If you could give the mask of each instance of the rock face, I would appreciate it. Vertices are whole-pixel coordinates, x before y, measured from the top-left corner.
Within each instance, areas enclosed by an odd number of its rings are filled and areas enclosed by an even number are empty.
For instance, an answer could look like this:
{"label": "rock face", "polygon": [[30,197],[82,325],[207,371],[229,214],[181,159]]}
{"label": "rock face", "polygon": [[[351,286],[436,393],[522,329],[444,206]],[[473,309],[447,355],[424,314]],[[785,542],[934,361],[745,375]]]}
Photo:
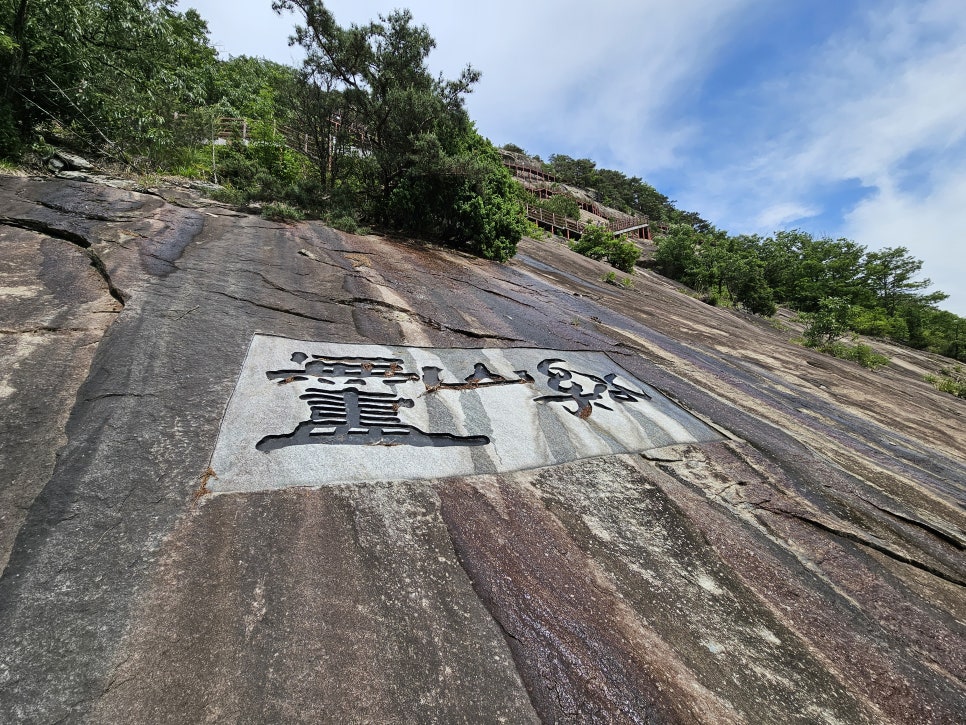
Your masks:
{"label": "rock face", "polygon": [[[661,278],[639,270],[629,291],[601,282],[607,268],[551,242],[524,241],[511,264],[499,265],[398,239],[350,236],[313,223],[285,226],[230,211],[186,193],[153,196],[79,181],[0,178],[1,437],[0,454],[0,720],[7,722],[886,722],[949,723],[966,721],[966,513],[966,404],[921,382],[940,362],[925,353],[889,348],[894,363],[875,373],[788,343],[791,333],[739,313],[704,306]],[[255,335],[326,344],[444,349],[511,348],[600,352],[648,391],[660,393],[715,433],[687,442],[518,470],[478,467],[471,476],[405,478],[389,467],[370,480],[233,489],[210,464]],[[329,372],[345,373],[353,396],[389,384],[327,361],[299,383],[313,409],[306,435],[324,434],[333,408],[323,389]],[[390,386],[373,441],[404,429],[423,401]],[[487,372],[446,384],[468,400],[493,400],[473,388],[513,377],[491,362]],[[561,372],[548,394],[534,371],[534,402],[582,410]],[[588,402],[631,406],[599,374]],[[483,436],[467,416],[462,439]],[[309,370],[311,348],[290,362]],[[485,402],[487,418],[498,421],[502,408]]]}

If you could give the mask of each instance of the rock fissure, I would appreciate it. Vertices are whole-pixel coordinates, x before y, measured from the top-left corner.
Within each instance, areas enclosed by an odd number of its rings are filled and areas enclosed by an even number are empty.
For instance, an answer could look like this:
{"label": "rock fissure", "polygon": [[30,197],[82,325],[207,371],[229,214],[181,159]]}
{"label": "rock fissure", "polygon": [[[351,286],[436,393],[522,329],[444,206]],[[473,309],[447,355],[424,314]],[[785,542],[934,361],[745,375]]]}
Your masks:
{"label": "rock fissure", "polygon": [[212,293],[231,299],[235,301],[251,305],[263,309],[314,321],[335,324],[335,321],[301,312],[280,306],[267,303],[262,303],[220,291],[213,291]]}
{"label": "rock fissure", "polygon": [[[0,329],[0,334],[5,335],[42,334],[46,333],[51,334],[61,334],[82,333],[91,331],[90,328],[82,327],[65,327],[43,326],[18,329]],[[116,314],[115,311],[110,314]]]}
{"label": "rock fissure", "polygon": [[960,587],[966,588],[966,580],[960,578],[955,575],[906,555],[870,538],[844,528],[831,525],[810,517],[798,513],[776,508],[770,508],[762,506],[763,509],[773,513],[795,519],[852,542],[874,550],[891,558],[901,563],[909,565]]}
{"label": "rock fissure", "polygon": [[37,232],[49,237],[69,243],[84,249],[90,260],[91,264],[101,277],[106,285],[110,295],[123,307],[126,302],[121,292],[114,284],[108,270],[88,239],[81,235],[61,228],[39,220],[0,216],[0,224]]}
{"label": "rock fissure", "polygon": [[89,249],[92,245],[91,241],[82,235],[53,225],[41,220],[17,217],[0,216],[0,225],[4,225],[23,229],[40,233],[46,236],[68,242],[84,249]]}

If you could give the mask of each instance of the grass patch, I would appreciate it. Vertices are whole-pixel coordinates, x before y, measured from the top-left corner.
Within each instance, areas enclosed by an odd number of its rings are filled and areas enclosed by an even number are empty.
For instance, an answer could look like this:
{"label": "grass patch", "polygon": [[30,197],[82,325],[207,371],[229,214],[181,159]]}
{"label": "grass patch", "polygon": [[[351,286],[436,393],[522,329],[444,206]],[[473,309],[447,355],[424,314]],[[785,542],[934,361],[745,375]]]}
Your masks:
{"label": "grass patch", "polygon": [[818,345],[809,345],[806,341],[806,346],[841,359],[850,360],[857,363],[864,368],[875,371],[889,363],[890,359],[886,356],[875,352],[871,346],[861,343],[853,346],[838,342],[834,342]]}
{"label": "grass patch", "polygon": [[601,279],[606,283],[626,289],[629,289],[633,287],[633,283],[630,277],[626,277],[618,278],[617,274],[613,271],[610,271]]}
{"label": "grass patch", "polygon": [[961,398],[966,398],[966,371],[959,365],[949,367],[945,367],[940,370],[940,375],[925,375],[924,380],[932,385],[939,390]]}
{"label": "grass patch", "polygon": [[209,198],[219,202],[235,206],[242,206],[247,203],[248,199],[247,194],[241,190],[228,186],[217,189],[208,193]]}

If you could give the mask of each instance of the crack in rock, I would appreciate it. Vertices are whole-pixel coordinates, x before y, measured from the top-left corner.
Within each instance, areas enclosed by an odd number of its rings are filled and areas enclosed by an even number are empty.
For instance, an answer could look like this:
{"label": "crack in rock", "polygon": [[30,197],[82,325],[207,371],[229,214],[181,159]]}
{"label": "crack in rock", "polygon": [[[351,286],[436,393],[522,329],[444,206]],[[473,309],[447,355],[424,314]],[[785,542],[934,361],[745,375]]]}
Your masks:
{"label": "crack in rock", "polygon": [[115,286],[108,270],[88,239],[79,234],[49,224],[39,220],[0,216],[0,225],[4,225],[36,232],[52,238],[58,239],[79,247],[85,251],[92,265],[106,284],[109,293],[123,308],[126,303],[123,293]]}

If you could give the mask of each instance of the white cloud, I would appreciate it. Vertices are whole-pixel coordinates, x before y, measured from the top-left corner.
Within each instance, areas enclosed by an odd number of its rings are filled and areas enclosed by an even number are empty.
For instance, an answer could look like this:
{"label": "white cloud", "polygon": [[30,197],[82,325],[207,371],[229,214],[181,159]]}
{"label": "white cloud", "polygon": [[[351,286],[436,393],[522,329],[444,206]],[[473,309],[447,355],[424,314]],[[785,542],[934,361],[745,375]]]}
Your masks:
{"label": "white cloud", "polygon": [[[482,133],[498,143],[513,142],[545,155],[555,152],[594,158],[604,166],[617,167],[635,175],[676,162],[676,152],[694,138],[695,125],[669,117],[669,107],[696,86],[728,34],[728,25],[741,19],[740,11],[758,0],[679,0],[671,4],[660,0],[602,0],[590,6],[581,0],[540,1],[496,0],[485,3],[444,3],[437,0],[380,0],[364,3],[347,0],[325,2],[340,24],[363,23],[403,5],[411,10],[416,23],[427,25],[438,46],[430,58],[431,68],[454,77],[468,62],[483,72],[483,79],[467,104]],[[233,54],[257,54],[286,63],[299,53],[286,47],[286,38],[298,17],[268,18],[268,0],[240,0],[229,5],[219,0],[181,0],[181,7],[195,6],[209,21],[213,36],[225,52]]]}
{"label": "white cloud", "polygon": [[775,230],[790,222],[794,222],[814,216],[817,212],[817,208],[795,203],[784,202],[772,205],[766,208],[755,217],[754,224],[756,229]]}
{"label": "white cloud", "polygon": [[[965,313],[966,253],[958,242],[959,231],[966,228],[963,200],[966,196],[966,96],[961,87],[966,74],[966,16],[960,3],[938,0],[919,3],[912,0],[872,9],[862,23],[846,29],[813,52],[813,60],[800,76],[781,80],[768,90],[776,92],[769,124],[757,130],[758,150],[705,178],[708,183],[689,192],[692,204],[710,218],[736,231],[769,231],[768,226],[830,211],[847,216],[842,228],[813,230],[848,236],[873,248],[903,245],[926,262],[924,272],[954,296],[943,306]],[[878,191],[852,209],[835,207],[832,191],[846,181]],[[913,159],[923,171],[914,185],[904,183],[905,164]],[[773,122],[784,117],[787,128],[776,134]]]}
{"label": "white cloud", "polygon": [[914,256],[924,260],[923,276],[931,279],[935,289],[940,289],[951,296],[939,306],[966,317],[966,256],[963,252],[963,234],[966,228],[966,177],[960,168],[946,169],[939,173],[933,192],[923,197],[904,194],[886,185],[877,195],[862,202],[846,216],[845,234],[874,248],[901,246],[908,247]]}

